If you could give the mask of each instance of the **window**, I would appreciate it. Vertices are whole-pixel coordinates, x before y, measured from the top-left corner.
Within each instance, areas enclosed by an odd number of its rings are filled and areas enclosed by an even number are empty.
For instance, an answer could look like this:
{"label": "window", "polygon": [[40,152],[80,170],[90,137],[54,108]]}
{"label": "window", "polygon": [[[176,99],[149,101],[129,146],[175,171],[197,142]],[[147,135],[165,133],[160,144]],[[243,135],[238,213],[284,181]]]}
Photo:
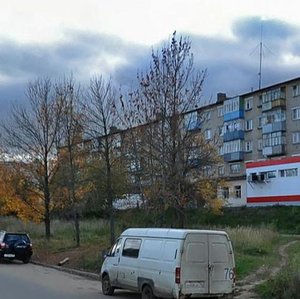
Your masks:
{"label": "window", "polygon": [[252,120],[246,120],[245,125],[245,130],[248,131],[252,130],[253,128],[253,124]]}
{"label": "window", "polygon": [[293,108],[292,111],[292,118],[293,120],[297,120],[300,119],[300,107],[296,107],[298,108]]}
{"label": "window", "polygon": [[119,254],[121,243],[122,239],[119,239],[113,246],[108,254],[110,256],[118,256]]}
{"label": "window", "polygon": [[238,111],[240,108],[240,98],[238,97],[234,97],[236,98],[229,99],[224,102],[224,114],[231,113],[231,112]]}
{"label": "window", "polygon": [[220,106],[217,108],[218,112],[218,117],[222,117],[224,114],[224,110],[223,106]]}
{"label": "window", "polygon": [[263,144],[263,140],[262,139],[258,139],[257,142],[257,147],[258,151],[262,151]]}
{"label": "window", "polygon": [[251,110],[253,105],[253,97],[247,97],[249,98],[245,98],[245,110],[248,111],[246,110]]}
{"label": "window", "polygon": [[223,187],[222,190],[222,196],[224,199],[228,199],[229,197],[229,188],[227,187]]}
{"label": "window", "polygon": [[122,254],[124,256],[135,258],[139,257],[138,256],[141,244],[141,239],[131,238],[129,238],[125,240],[125,242]]}
{"label": "window", "polygon": [[267,173],[266,171],[266,176],[268,179],[272,178],[276,178],[276,171],[268,171]]}
{"label": "window", "polygon": [[211,111],[209,110],[210,111],[205,111],[203,114],[202,118],[205,122],[206,121],[211,119]]}
{"label": "window", "polygon": [[245,151],[247,152],[251,152],[252,150],[252,141],[245,141]]}
{"label": "window", "polygon": [[234,193],[236,198],[241,198],[241,186],[239,185],[235,186],[234,187]]}
{"label": "window", "polygon": [[297,168],[293,168],[291,169],[287,169],[279,170],[280,176],[283,177],[291,177],[298,176],[298,170]]}
{"label": "window", "polygon": [[230,171],[232,174],[236,174],[241,172],[241,164],[239,163],[233,163],[235,164],[231,164],[230,167]]}
{"label": "window", "polygon": [[292,88],[292,93],[293,97],[299,96],[300,94],[300,85],[294,85]]}
{"label": "window", "polygon": [[270,147],[278,145],[286,144],[286,140],[284,134],[283,136],[282,132],[274,132],[272,133],[264,134],[263,137],[263,147]]}
{"label": "window", "polygon": [[283,88],[277,88],[263,93],[262,96],[262,101],[263,103],[267,103],[281,98],[285,98],[285,89]]}
{"label": "window", "polygon": [[239,138],[238,140],[228,141],[230,142],[224,142],[223,147],[223,154],[234,153],[234,152],[238,152],[242,151],[242,142]]}
{"label": "window", "polygon": [[225,173],[225,168],[223,164],[222,166],[218,166],[218,174],[219,176],[223,176]]}
{"label": "window", "polygon": [[219,132],[219,136],[223,136],[224,134],[224,127],[223,126],[219,126],[218,129]]}
{"label": "window", "polygon": [[292,134],[292,140],[293,144],[295,144],[300,143],[300,132],[295,132],[293,133]]}
{"label": "window", "polygon": [[206,140],[210,140],[211,138],[211,129],[207,129],[204,131],[205,139]]}
{"label": "window", "polygon": [[259,129],[262,128],[262,122],[263,120],[262,116],[258,116],[258,126],[257,126]]}

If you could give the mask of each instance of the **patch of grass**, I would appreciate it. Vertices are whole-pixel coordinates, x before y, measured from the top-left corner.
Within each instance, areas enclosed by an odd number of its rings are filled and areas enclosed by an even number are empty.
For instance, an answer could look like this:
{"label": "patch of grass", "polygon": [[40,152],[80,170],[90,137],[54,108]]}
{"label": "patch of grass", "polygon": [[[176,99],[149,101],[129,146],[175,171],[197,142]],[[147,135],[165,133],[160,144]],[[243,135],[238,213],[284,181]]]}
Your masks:
{"label": "patch of grass", "polygon": [[286,267],[279,272],[275,277],[268,280],[264,283],[258,286],[256,290],[262,299],[272,299],[270,298],[279,299],[288,299],[292,298],[295,299],[300,298],[300,241],[295,244],[290,246],[288,250],[289,261]]}

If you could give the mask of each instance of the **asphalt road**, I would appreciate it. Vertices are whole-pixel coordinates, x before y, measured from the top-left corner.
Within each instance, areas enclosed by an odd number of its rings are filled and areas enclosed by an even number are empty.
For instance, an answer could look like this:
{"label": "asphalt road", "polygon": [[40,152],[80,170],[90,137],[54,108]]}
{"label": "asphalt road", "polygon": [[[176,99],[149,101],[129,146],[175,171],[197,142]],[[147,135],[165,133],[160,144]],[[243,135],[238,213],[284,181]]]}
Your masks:
{"label": "asphalt road", "polygon": [[24,264],[16,261],[11,263],[0,262],[0,299],[14,299],[18,298],[27,299],[77,299],[81,298],[88,299],[108,299],[112,298],[127,299],[136,299],[140,298],[140,295],[124,291],[116,291],[114,296],[109,297],[102,294],[101,289],[101,285],[99,281],[91,280],[85,278],[81,276],[74,275],[53,269],[31,264]]}

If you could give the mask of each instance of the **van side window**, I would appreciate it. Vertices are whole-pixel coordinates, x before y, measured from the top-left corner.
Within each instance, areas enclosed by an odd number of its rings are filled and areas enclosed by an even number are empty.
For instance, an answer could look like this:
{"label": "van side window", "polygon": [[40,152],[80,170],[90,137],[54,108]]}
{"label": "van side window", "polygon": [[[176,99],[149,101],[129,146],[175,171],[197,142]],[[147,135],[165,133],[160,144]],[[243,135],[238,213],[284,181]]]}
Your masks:
{"label": "van side window", "polygon": [[141,239],[131,238],[127,238],[125,241],[122,254],[124,256],[136,258],[138,257],[141,244]]}

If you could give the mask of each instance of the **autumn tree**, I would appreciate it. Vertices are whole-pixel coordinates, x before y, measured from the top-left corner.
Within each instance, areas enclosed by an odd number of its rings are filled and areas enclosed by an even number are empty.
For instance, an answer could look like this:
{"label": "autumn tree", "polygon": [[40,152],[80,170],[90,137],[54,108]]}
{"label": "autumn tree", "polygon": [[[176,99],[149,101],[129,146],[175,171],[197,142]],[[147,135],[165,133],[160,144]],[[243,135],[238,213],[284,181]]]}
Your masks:
{"label": "autumn tree", "polygon": [[43,219],[45,226],[45,235],[48,240],[51,234],[50,226],[51,216],[52,200],[50,184],[53,176],[56,170],[56,150],[58,141],[60,121],[62,110],[62,104],[60,99],[56,97],[51,80],[47,78],[37,80],[28,84],[26,94],[28,102],[27,106],[13,106],[7,123],[2,124],[3,140],[6,146],[6,150],[12,158],[20,161],[19,165],[26,175],[29,184],[28,188],[38,196],[43,203],[44,209]]}
{"label": "autumn tree", "polygon": [[[140,130],[139,138],[142,145],[138,151],[138,157],[143,165],[142,174],[146,188],[145,192],[149,200],[149,204],[157,207],[162,215],[160,225],[164,225],[163,215],[166,208],[171,206],[176,212],[178,222],[173,224],[180,227],[184,226],[185,210],[191,203],[196,193],[192,191],[195,185],[195,177],[191,178],[191,172],[198,168],[216,163],[216,151],[214,145],[206,142],[202,132],[190,130],[190,126],[193,121],[192,112],[201,106],[201,99],[203,83],[206,75],[206,70],[199,71],[194,68],[193,57],[191,50],[191,43],[188,38],[180,37],[178,40],[175,32],[170,42],[164,46],[158,52],[153,51],[149,72],[139,72],[137,76],[140,88],[126,97],[126,101],[132,101],[130,105],[124,103],[122,98],[122,107],[130,106],[134,111],[125,111],[135,116],[136,130]],[[193,162],[193,158],[197,154],[197,166]]]}
{"label": "autumn tree", "polygon": [[115,239],[115,214],[113,205],[113,201],[116,195],[116,190],[114,190],[113,185],[114,168],[119,160],[121,140],[121,136],[117,127],[118,122],[116,116],[115,111],[116,92],[111,81],[105,81],[100,75],[91,79],[86,95],[84,106],[84,110],[86,115],[86,133],[90,136],[94,151],[94,156],[98,155],[100,160],[104,162],[105,193],[106,201],[106,209],[110,218],[110,240],[113,245]]}

